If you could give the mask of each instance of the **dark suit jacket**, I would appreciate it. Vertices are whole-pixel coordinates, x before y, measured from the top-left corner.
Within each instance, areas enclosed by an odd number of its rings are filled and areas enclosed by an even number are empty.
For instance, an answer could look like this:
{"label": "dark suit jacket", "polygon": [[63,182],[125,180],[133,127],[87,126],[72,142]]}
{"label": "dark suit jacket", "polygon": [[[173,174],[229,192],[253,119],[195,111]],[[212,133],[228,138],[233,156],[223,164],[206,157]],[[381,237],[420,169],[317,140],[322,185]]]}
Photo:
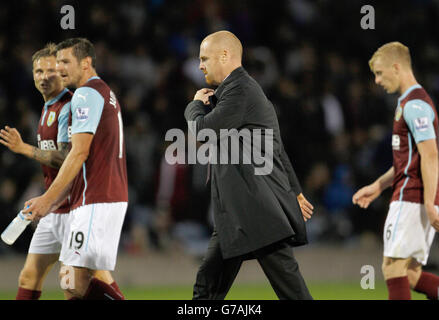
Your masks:
{"label": "dark suit jacket", "polygon": [[296,196],[302,191],[292,166],[282,144],[277,117],[273,105],[267,98],[258,83],[240,66],[232,72],[218,87],[211,101],[216,104],[210,112],[199,99],[188,103],[185,112],[186,121],[195,121],[197,131],[207,128],[212,129],[220,136],[220,129],[273,129],[273,171],[267,175],[255,175],[255,164],[235,164],[211,164],[211,191],[215,228],[218,234],[222,254],[224,259],[246,254],[281,240],[291,238],[293,245],[302,245],[307,243],[306,228]]}

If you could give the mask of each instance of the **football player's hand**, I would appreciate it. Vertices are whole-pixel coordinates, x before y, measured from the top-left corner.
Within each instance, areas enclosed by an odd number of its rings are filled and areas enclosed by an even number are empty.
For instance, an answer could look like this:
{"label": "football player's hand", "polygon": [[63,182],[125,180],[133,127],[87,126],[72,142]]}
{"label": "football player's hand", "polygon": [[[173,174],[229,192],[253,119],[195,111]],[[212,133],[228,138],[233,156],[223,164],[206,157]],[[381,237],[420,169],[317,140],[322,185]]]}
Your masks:
{"label": "football player's hand", "polygon": [[5,129],[1,129],[0,132],[0,143],[4,145],[10,149],[12,151],[16,153],[21,153],[24,144],[22,140],[21,136],[17,129],[8,127],[9,126],[5,126]]}
{"label": "football player's hand", "polygon": [[38,220],[45,216],[49,213],[52,206],[52,205],[51,201],[47,200],[45,196],[43,194],[42,196],[36,197],[29,200],[25,202],[22,212],[26,214],[27,213],[31,213],[31,215],[25,215],[27,220]]}
{"label": "football player's hand", "polygon": [[214,90],[209,88],[204,88],[197,91],[194,97],[194,100],[201,100],[204,104],[205,105],[209,105],[210,103],[208,98],[214,94]]}
{"label": "football player's hand", "polygon": [[439,232],[439,215],[434,205],[435,204],[425,204],[425,208],[431,225],[432,225],[435,230]]}
{"label": "football player's hand", "polygon": [[368,208],[368,207],[372,201],[373,201],[381,194],[381,190],[379,188],[378,184],[374,183],[360,189],[353,195],[352,200],[353,204],[357,204],[359,206],[364,209]]}
{"label": "football player's hand", "polygon": [[313,213],[313,209],[314,209],[313,205],[306,199],[302,193],[300,193],[297,197],[297,199],[298,201],[302,212],[303,218],[305,222],[309,219],[310,219]]}

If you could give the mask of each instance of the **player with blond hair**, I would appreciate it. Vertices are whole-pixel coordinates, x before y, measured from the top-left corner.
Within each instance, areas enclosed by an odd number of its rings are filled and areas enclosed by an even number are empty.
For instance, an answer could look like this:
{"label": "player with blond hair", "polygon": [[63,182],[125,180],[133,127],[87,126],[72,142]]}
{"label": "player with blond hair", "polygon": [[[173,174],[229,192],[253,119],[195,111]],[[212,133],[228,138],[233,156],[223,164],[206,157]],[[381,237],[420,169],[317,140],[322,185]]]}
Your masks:
{"label": "player with blond hair", "polygon": [[394,116],[392,141],[393,157],[393,166],[373,183],[362,188],[354,194],[352,202],[365,209],[388,187],[392,187],[392,196],[384,228],[384,256],[382,269],[389,293],[389,299],[411,299],[411,289],[424,294],[430,299],[438,299],[439,277],[423,271],[421,266],[426,264],[435,232],[439,230],[439,222],[438,207],[439,203],[438,184],[438,116],[433,102],[425,90],[418,83],[413,73],[409,48],[399,42],[391,42],[380,47],[373,55],[369,62],[370,69],[375,74],[375,82],[386,90],[389,94],[400,93]]}

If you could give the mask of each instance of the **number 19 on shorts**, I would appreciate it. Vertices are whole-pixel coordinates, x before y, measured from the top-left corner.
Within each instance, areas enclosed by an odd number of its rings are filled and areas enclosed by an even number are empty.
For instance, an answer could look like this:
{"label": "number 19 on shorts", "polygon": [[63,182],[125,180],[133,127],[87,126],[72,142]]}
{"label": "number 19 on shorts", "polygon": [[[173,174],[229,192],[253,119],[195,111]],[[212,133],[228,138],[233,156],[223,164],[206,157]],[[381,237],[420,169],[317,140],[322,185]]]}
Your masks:
{"label": "number 19 on shorts", "polygon": [[84,240],[84,236],[83,232],[79,231],[75,232],[76,231],[72,231],[70,236],[70,240],[69,247],[71,249],[79,250],[83,246]]}

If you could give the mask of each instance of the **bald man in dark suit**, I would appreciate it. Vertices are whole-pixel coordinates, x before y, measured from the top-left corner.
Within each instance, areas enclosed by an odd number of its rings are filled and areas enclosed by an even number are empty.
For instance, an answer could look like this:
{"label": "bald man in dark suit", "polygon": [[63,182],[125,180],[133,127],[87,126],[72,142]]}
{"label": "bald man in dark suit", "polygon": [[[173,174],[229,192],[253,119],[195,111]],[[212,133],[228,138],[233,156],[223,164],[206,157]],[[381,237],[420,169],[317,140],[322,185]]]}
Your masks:
{"label": "bald man in dark suit", "polygon": [[[239,133],[246,132],[253,134],[262,132],[262,140],[271,142],[261,147],[261,154],[270,155],[266,160],[265,172],[253,161],[244,163],[242,155],[238,164],[225,164],[219,161],[220,156],[232,157],[237,155],[228,150],[224,156],[222,149],[217,154],[217,158],[211,160],[209,175],[215,226],[207,252],[197,274],[193,299],[224,299],[233,283],[243,261],[247,259],[257,259],[279,299],[312,299],[293,254],[293,247],[307,244],[305,221],[310,218],[313,212],[313,207],[304,197],[299,183],[282,143],[277,117],[273,106],[257,83],[242,67],[242,45],[238,38],[228,31],[220,31],[210,35],[203,40],[200,46],[200,68],[204,74],[208,85],[218,86],[216,90],[205,88],[197,91],[193,101],[189,103],[185,111],[185,117],[188,122],[190,131],[196,135],[200,130],[209,129],[221,138],[221,131],[238,132],[237,142],[241,151],[252,150],[256,145],[253,139],[246,142]],[[220,140],[215,144],[220,146]]]}

